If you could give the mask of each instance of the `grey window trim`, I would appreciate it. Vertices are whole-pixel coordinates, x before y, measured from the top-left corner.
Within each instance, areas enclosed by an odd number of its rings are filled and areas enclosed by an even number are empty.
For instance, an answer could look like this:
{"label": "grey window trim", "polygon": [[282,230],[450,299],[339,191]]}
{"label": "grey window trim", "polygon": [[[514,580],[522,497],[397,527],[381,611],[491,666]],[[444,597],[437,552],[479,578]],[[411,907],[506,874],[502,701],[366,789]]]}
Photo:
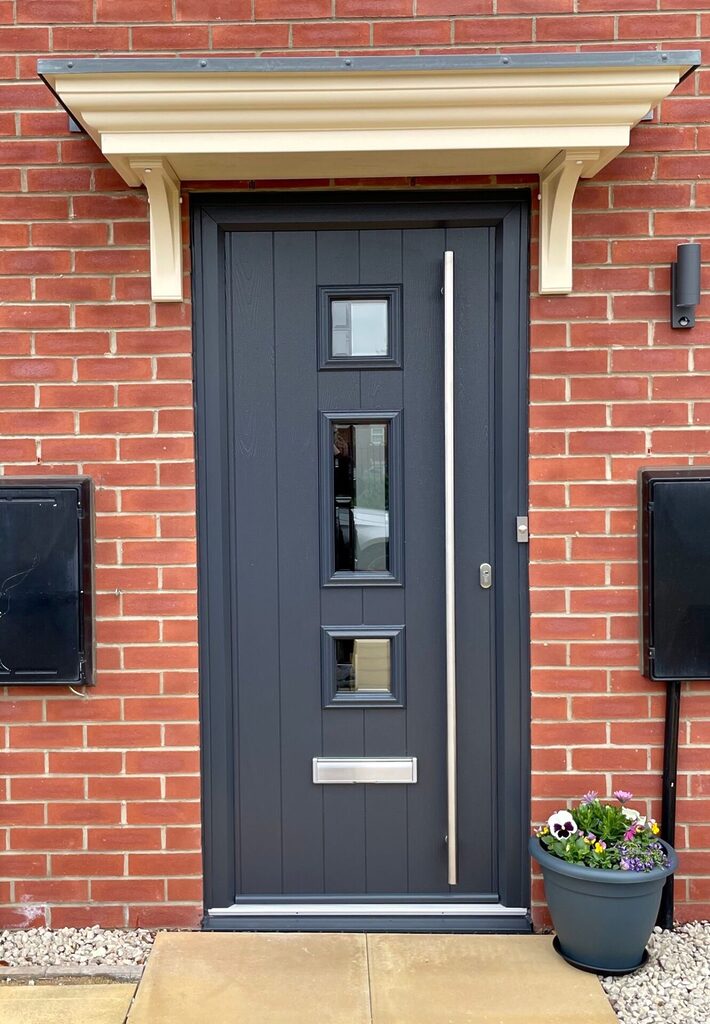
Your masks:
{"label": "grey window trim", "polygon": [[[402,292],[400,285],[373,285],[362,284],[350,286],[323,286],[319,287],[318,304],[319,365],[321,370],[333,369],[341,371],[365,369],[399,369],[402,365],[402,318],[401,314]],[[384,299],[388,301],[388,330],[389,352],[383,356],[335,356],[331,354],[332,323],[331,318],[331,300],[336,299]]]}
{"label": "grey window trim", "polygon": [[[394,707],[401,708],[405,707],[405,665],[404,626],[325,626],[321,628],[321,671],[323,702],[323,707],[350,707],[361,708]],[[391,692],[372,692],[352,693],[338,692],[335,674],[335,661],[336,639],[388,639],[392,642],[390,647],[391,659],[390,667],[391,679]]]}

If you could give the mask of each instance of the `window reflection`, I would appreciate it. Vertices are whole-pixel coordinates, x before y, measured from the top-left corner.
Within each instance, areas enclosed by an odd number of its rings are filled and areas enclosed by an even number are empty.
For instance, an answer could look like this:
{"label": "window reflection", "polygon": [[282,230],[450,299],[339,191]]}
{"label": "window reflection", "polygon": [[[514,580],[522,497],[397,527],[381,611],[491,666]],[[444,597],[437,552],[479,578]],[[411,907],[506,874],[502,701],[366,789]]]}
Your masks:
{"label": "window reflection", "polygon": [[370,638],[340,638],[335,641],[336,655],[336,692],[391,692],[391,643],[390,639]]}
{"label": "window reflection", "polygon": [[388,299],[331,299],[331,357],[368,357],[387,356],[389,352],[388,325]]}
{"label": "window reflection", "polygon": [[335,546],[335,570],[349,572],[389,572],[389,514],[388,423],[333,423]]}

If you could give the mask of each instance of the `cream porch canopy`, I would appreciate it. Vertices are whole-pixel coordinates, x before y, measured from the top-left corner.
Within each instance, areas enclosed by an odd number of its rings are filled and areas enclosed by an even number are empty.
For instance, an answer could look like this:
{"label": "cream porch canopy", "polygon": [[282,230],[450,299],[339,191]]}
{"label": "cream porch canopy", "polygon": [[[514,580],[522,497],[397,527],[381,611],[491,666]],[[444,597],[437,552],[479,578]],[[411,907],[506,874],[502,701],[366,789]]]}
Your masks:
{"label": "cream porch canopy", "polygon": [[154,301],[178,301],[183,297],[179,184],[252,179],[307,179],[530,173],[539,174],[541,202],[540,292],[565,293],[572,290],[572,201],[579,177],[592,177],[629,145],[630,129],[700,63],[698,51],[620,51],[606,52],[383,58],[236,59],[216,58],[167,59],[101,58],[39,61],[38,72],[76,122],[88,133],[129,186],[146,185],[150,203],[152,293]]}

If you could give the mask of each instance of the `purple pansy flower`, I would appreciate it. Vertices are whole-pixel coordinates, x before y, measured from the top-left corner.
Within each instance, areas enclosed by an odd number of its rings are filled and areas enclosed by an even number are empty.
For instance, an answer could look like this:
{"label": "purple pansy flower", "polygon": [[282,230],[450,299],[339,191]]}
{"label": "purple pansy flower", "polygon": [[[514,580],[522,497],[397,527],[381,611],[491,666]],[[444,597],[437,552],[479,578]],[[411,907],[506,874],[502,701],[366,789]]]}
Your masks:
{"label": "purple pansy flower", "polygon": [[551,815],[548,821],[548,826],[553,836],[558,839],[566,839],[577,832],[577,827],[571,814],[566,811],[559,811]]}

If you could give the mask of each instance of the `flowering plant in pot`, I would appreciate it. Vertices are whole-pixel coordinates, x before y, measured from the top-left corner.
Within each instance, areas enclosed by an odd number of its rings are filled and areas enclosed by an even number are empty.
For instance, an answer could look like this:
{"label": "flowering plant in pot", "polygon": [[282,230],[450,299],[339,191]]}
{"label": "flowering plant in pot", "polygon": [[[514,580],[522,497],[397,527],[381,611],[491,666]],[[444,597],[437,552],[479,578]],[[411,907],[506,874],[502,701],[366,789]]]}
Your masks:
{"label": "flowering plant in pot", "polygon": [[602,802],[595,791],[587,793],[575,808],[555,812],[529,841],[530,854],[541,865],[548,905],[556,933],[555,947],[571,964],[603,974],[623,974],[637,969],[644,961],[645,948],[657,916],[665,880],[678,867],[675,850],[659,838],[659,824],[628,805],[634,794],[618,789],[614,794],[615,802]]}

